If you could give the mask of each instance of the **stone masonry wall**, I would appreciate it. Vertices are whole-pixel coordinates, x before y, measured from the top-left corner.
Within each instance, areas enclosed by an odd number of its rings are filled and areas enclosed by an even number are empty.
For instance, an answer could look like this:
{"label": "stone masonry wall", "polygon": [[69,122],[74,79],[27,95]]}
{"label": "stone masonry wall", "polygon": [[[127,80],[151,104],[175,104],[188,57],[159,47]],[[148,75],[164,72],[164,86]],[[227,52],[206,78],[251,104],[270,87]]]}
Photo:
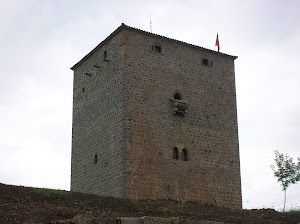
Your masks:
{"label": "stone masonry wall", "polygon": [[[125,114],[124,85],[124,77],[122,73],[120,56],[119,40],[119,36],[115,36],[100,49],[91,56],[79,67],[75,69],[74,74],[73,118],[72,143],[72,147],[71,190],[89,193],[118,196],[126,197],[126,186],[124,176],[122,173],[125,168],[125,145],[124,118]],[[107,58],[104,58],[105,50]]]}
{"label": "stone masonry wall", "polygon": [[[242,207],[239,156],[234,67],[234,57],[221,54],[124,26],[106,41],[74,69],[74,79],[71,190],[83,192],[124,197],[156,199],[160,198],[184,201],[198,201],[234,207]],[[185,116],[173,115],[174,96],[177,92],[188,104],[188,110]],[[178,147],[179,159],[173,159],[173,148]],[[182,160],[182,149],[187,151],[187,161]]]}
{"label": "stone masonry wall", "polygon": [[[176,200],[187,201],[193,200],[235,207],[241,207],[241,191],[239,157],[234,68],[234,62],[233,57],[228,57],[194,47],[154,35],[147,35],[134,30],[125,30],[122,37],[123,43],[122,48],[124,73],[126,77],[126,102],[127,152],[126,163],[128,196],[134,198],[167,198]],[[172,104],[175,93],[179,93],[183,99],[188,102],[188,113],[184,117],[172,114]],[[179,160],[173,159],[173,147],[179,148]],[[181,154],[183,148],[187,150],[188,161],[182,161]],[[161,52],[155,52],[153,45],[161,47]],[[203,58],[207,59],[209,66],[203,65]]]}

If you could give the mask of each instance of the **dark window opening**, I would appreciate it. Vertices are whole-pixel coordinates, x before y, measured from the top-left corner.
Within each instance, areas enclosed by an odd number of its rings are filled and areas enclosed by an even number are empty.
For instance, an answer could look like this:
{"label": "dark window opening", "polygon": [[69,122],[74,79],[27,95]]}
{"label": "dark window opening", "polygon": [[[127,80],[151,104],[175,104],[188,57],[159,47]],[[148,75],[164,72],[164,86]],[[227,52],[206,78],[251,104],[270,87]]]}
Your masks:
{"label": "dark window opening", "polygon": [[178,148],[176,147],[174,147],[173,152],[173,159],[179,160],[177,159],[179,159],[178,154]]}
{"label": "dark window opening", "polygon": [[103,54],[103,60],[107,62],[109,62],[108,56],[108,52],[106,51],[104,51]]}
{"label": "dark window opening", "polygon": [[174,96],[174,99],[181,100],[182,100],[181,95],[178,93],[177,92]]}
{"label": "dark window opening", "polygon": [[187,150],[184,148],[182,151],[182,161],[187,161]]}
{"label": "dark window opening", "polygon": [[160,53],[162,52],[162,50],[161,46],[155,45],[152,46],[152,51]]}
{"label": "dark window opening", "polygon": [[85,92],[85,88],[83,86],[82,91],[83,94]]}
{"label": "dark window opening", "polygon": [[202,64],[206,66],[210,65],[208,63],[208,59],[204,59],[203,57],[202,62]]}
{"label": "dark window opening", "polygon": [[95,165],[98,161],[98,157],[97,154],[95,154],[94,159],[94,163]]}
{"label": "dark window opening", "polygon": [[152,160],[151,162],[151,157],[149,160],[149,161],[151,165]]}
{"label": "dark window opening", "polygon": [[159,46],[155,46],[155,51],[161,53],[161,47]]}

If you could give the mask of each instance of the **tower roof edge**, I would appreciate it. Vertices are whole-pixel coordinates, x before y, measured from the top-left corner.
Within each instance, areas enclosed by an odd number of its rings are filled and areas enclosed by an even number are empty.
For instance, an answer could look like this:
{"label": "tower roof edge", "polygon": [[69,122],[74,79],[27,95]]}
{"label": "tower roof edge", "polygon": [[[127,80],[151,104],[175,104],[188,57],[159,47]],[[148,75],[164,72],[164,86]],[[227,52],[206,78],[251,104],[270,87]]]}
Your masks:
{"label": "tower roof edge", "polygon": [[152,36],[169,40],[169,41],[173,41],[177,43],[185,45],[191,47],[203,50],[204,51],[209,52],[213,54],[217,54],[218,55],[227,57],[232,59],[233,60],[237,59],[238,57],[239,56],[234,56],[212,50],[202,47],[188,43],[174,39],[168,37],[142,30],[137,28],[131,27],[125,24],[126,23],[121,23],[121,25],[115,30],[105,39],[99,44],[91,51],[78,62],[69,69],[74,70],[78,67],[87,59],[112,38],[124,29],[128,29],[135,32],[141,33]]}

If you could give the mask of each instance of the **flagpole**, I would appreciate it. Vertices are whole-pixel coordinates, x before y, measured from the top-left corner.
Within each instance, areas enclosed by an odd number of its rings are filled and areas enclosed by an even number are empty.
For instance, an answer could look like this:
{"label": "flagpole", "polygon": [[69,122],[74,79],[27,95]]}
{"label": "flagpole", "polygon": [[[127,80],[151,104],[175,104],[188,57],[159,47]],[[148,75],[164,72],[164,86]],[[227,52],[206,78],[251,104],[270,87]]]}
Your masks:
{"label": "flagpole", "polygon": [[216,41],[214,49],[215,50],[216,45],[218,48],[218,53],[220,49],[219,39],[218,36],[218,31],[217,34]]}
{"label": "flagpole", "polygon": [[150,31],[152,34],[152,25],[151,12],[150,13]]}

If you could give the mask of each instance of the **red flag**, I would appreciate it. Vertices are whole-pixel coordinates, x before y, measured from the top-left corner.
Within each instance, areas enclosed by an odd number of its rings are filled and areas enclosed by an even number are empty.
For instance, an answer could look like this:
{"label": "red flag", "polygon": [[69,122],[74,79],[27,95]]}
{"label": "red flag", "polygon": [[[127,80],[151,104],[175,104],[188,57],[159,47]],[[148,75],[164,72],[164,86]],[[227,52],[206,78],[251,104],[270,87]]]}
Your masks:
{"label": "red flag", "polygon": [[219,47],[218,48],[218,53],[220,49],[219,41],[218,34],[217,32],[217,36],[215,46]]}

